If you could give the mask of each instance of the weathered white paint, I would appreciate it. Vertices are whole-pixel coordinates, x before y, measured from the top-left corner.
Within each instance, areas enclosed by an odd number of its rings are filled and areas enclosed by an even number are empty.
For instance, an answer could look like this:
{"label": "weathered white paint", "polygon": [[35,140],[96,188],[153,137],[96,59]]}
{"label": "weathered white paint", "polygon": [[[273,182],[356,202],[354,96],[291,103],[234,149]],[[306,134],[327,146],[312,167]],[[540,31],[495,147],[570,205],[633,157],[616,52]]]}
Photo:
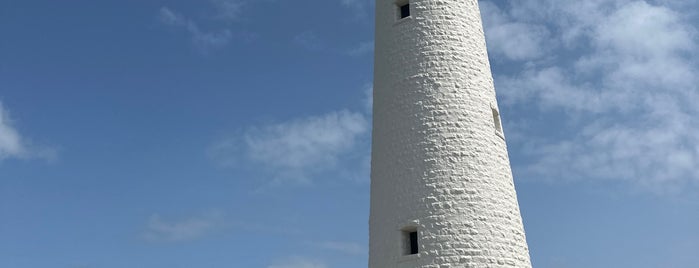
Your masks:
{"label": "weathered white paint", "polygon": [[[398,20],[396,0],[376,0],[376,34],[371,185],[370,247],[369,268],[411,267],[435,268],[454,267],[531,267],[527,245],[519,209],[503,133],[496,130],[493,116],[498,114],[495,93],[477,0],[410,0],[411,17]],[[420,254],[404,256],[403,237],[401,230],[416,227],[419,233]]]}

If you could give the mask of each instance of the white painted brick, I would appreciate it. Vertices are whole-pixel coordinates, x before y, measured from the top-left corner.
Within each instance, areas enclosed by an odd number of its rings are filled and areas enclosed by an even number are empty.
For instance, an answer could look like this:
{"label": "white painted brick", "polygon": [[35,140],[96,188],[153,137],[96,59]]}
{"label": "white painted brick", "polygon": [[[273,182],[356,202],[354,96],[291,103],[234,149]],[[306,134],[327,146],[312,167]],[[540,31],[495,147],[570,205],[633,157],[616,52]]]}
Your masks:
{"label": "white painted brick", "polygon": [[[397,21],[395,0],[376,0],[376,36],[371,184],[370,249],[369,268],[415,267],[430,268],[455,267],[531,267],[527,245],[514,187],[504,135],[496,133],[491,107],[498,109],[477,0],[410,0],[411,17]],[[408,226],[418,227],[420,252],[417,256],[402,256],[402,229]]]}

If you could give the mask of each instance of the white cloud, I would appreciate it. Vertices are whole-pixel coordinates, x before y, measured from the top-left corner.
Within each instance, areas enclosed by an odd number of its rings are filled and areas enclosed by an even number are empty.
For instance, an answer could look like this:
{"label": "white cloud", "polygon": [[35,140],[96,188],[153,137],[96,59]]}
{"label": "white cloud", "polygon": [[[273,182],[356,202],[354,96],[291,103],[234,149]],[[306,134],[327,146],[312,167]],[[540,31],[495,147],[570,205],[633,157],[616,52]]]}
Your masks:
{"label": "white cloud", "polygon": [[198,217],[194,217],[177,221],[168,222],[162,219],[160,215],[156,214],[152,215],[149,220],[147,225],[147,229],[144,234],[144,238],[149,241],[155,242],[162,241],[168,242],[192,240],[202,237],[222,227],[223,225],[223,216],[220,212],[214,211]]}
{"label": "white cloud", "polygon": [[327,268],[328,266],[324,263],[322,261],[311,259],[299,257],[294,257],[287,260],[278,262],[274,264],[268,266],[267,268]]}
{"label": "white cloud", "polygon": [[215,19],[227,21],[232,21],[237,20],[240,16],[242,11],[243,3],[241,0],[211,0],[216,10],[216,14],[214,16]]}
{"label": "white cloud", "polygon": [[0,161],[10,158],[25,159],[35,158],[44,159],[50,161],[56,159],[56,152],[53,148],[32,146],[23,138],[13,125],[8,111],[3,106],[2,102],[0,102]]}
{"label": "white cloud", "polygon": [[363,114],[340,111],[324,115],[298,119],[289,122],[257,128],[249,129],[244,138],[247,149],[247,156],[253,161],[268,167],[272,170],[276,170],[278,178],[285,179],[307,180],[308,175],[336,167],[340,158],[354,150],[361,136],[367,133],[369,127],[366,119]]}
{"label": "white cloud", "polygon": [[[207,52],[211,50],[223,47],[229,44],[233,38],[232,32],[228,29],[221,29],[217,31],[205,31],[201,30],[197,23],[190,19],[189,19],[167,7],[162,7],[159,12],[159,20],[166,25],[186,30],[189,34],[194,45],[202,51]],[[233,16],[229,14],[225,16]]]}
{"label": "white cloud", "polygon": [[[369,122],[364,114],[345,111],[339,111],[317,116],[293,119],[289,121],[280,123],[248,128],[242,134],[217,142],[208,150],[213,159],[223,165],[230,166],[244,166],[249,163],[263,168],[264,172],[271,173],[273,183],[292,182],[310,183],[311,177],[329,171],[337,173],[350,173],[345,175],[352,177],[357,173],[356,169],[363,166],[368,146],[364,139],[368,139]],[[343,165],[349,164],[354,166],[348,169]]]}
{"label": "white cloud", "polygon": [[0,160],[10,157],[23,157],[27,154],[27,150],[23,144],[21,137],[15,128],[11,125],[11,121],[9,117],[8,113],[0,102]]}
{"label": "white cloud", "polygon": [[250,172],[251,176],[263,182],[263,188],[288,184],[311,184],[333,180],[343,180],[366,184],[369,180],[371,139],[370,135],[373,92],[372,83],[367,83],[361,87],[363,98],[357,111],[344,110],[334,111],[323,114],[292,118],[284,121],[245,127],[212,143],[207,150],[208,156],[218,165],[224,168],[232,168]]}
{"label": "white cloud", "polygon": [[495,56],[503,56],[507,59],[512,60],[528,60],[538,58],[544,56],[548,48],[556,44],[551,42],[549,30],[545,26],[521,22],[517,22],[510,18],[499,8],[495,5],[489,2],[484,2],[480,4],[484,23],[484,27],[488,29],[486,37],[490,52]]}
{"label": "white cloud", "polygon": [[172,10],[166,7],[162,7],[159,11],[159,18],[162,23],[169,25],[177,26],[186,25],[188,20],[181,15],[176,13]]}
{"label": "white cloud", "polygon": [[[565,44],[552,53],[559,55],[555,61],[526,63],[522,65],[524,71],[515,75],[496,75],[496,85],[504,104],[514,109],[536,105],[537,110],[527,110],[561,124],[548,123],[549,133],[530,128],[517,129],[524,132],[517,144],[528,157],[530,162],[516,169],[527,172],[527,176],[551,179],[602,179],[623,180],[655,192],[674,192],[692,185],[699,185],[699,174],[694,167],[699,166],[699,98],[699,63],[696,52],[699,44],[696,27],[678,10],[644,1],[609,0],[577,1],[528,0],[514,2],[509,10],[501,12],[507,21],[552,29],[551,42]],[[511,50],[510,60],[519,60],[520,50],[490,42],[497,49]],[[536,33],[526,33],[533,39],[537,39]],[[556,133],[562,127],[566,132]],[[516,125],[528,125],[525,121]]]}

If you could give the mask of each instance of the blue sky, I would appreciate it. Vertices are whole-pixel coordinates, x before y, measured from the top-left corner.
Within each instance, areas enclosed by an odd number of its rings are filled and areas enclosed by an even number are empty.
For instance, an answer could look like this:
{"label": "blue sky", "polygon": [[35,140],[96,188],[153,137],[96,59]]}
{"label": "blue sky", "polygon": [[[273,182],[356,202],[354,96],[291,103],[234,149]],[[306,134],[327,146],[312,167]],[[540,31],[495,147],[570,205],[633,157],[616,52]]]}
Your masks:
{"label": "blue sky", "polygon": [[[148,1],[94,1],[0,0],[0,267],[22,268],[199,267],[325,268],[365,267],[367,262],[369,178],[373,28],[373,6],[371,0],[278,1],[274,0]],[[542,268],[631,267],[695,267],[699,260],[699,128],[699,31],[699,4],[694,1],[590,0],[586,1],[524,0],[516,1],[481,1],[491,62],[533,264]]]}

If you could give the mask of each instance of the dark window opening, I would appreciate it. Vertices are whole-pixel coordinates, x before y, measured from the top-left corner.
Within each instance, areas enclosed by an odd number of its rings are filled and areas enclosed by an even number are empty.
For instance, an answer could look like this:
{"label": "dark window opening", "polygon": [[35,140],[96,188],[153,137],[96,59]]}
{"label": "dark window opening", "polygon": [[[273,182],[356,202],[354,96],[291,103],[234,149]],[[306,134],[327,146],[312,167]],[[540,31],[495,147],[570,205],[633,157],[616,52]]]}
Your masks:
{"label": "dark window opening", "polygon": [[410,16],[410,10],[409,3],[405,3],[407,4],[402,5],[399,7],[400,11],[400,17],[401,19]]}
{"label": "dark window opening", "polygon": [[403,255],[411,255],[418,254],[419,252],[418,236],[418,232],[416,227],[409,227],[402,230],[402,242],[403,240],[402,251]]}
{"label": "dark window opening", "polygon": [[410,232],[409,237],[410,235],[410,254],[417,254],[418,252],[418,243],[417,239],[418,239],[417,235],[417,231],[413,231],[415,232]]}

